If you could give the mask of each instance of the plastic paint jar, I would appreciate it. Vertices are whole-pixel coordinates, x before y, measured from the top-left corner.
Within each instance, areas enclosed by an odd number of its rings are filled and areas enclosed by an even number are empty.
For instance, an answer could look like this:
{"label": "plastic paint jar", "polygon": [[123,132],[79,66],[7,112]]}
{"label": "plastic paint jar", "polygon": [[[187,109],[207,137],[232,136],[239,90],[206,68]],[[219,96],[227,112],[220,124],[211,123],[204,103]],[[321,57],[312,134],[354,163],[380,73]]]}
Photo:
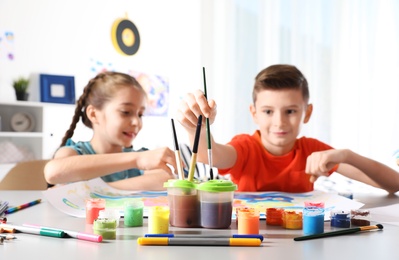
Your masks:
{"label": "plastic paint jar", "polygon": [[170,180],[163,185],[167,188],[168,203],[170,210],[170,216],[169,221],[171,226],[187,228],[192,227],[200,227],[200,207],[198,199],[196,186],[193,182],[186,180]]}
{"label": "plastic paint jar", "polygon": [[149,209],[148,224],[148,233],[153,234],[165,234],[169,233],[169,217],[170,211],[168,206],[154,206]]}
{"label": "plastic paint jar", "polygon": [[282,226],[287,229],[299,230],[302,229],[303,226],[302,213],[301,211],[291,210],[284,210],[282,215],[283,217],[283,224]]}
{"label": "plastic paint jar", "polygon": [[134,199],[127,199],[124,204],[124,226],[127,227],[134,227],[143,226],[143,216],[144,202],[140,200]]}
{"label": "plastic paint jar", "polygon": [[241,220],[239,221],[237,229],[238,229],[238,234],[259,234],[259,227],[260,223],[259,216],[259,210],[255,208],[238,208],[237,211],[237,219]]}
{"label": "plastic paint jar", "polygon": [[350,227],[350,213],[349,211],[337,210],[333,210],[335,211],[331,211],[330,215],[331,221],[331,227],[347,228]]}
{"label": "plastic paint jar", "polygon": [[369,210],[362,209],[358,209],[356,210],[351,210],[351,224],[357,226],[369,226],[371,217],[370,212]]}
{"label": "plastic paint jar", "polygon": [[99,219],[94,220],[93,227],[93,233],[99,235],[101,235],[103,239],[109,239],[107,240],[115,239],[116,237],[116,233],[117,223],[116,219],[101,218],[97,218]]}
{"label": "plastic paint jar", "polygon": [[104,199],[96,198],[86,199],[86,224],[93,224],[94,220],[98,218],[99,214],[99,211],[105,209],[106,202]]}
{"label": "plastic paint jar", "polygon": [[267,225],[278,226],[282,226],[283,224],[283,215],[284,209],[280,208],[267,208],[266,211],[266,223]]}
{"label": "plastic paint jar", "polygon": [[324,232],[324,210],[323,208],[313,207],[305,207],[303,211],[303,231],[304,235],[308,235],[319,234]]}
{"label": "plastic paint jar", "polygon": [[207,228],[222,229],[230,227],[231,223],[232,215],[233,202],[234,192],[237,188],[237,185],[230,181],[222,180],[211,180],[200,184],[196,186],[199,192],[200,210],[201,219],[200,221],[202,227]]}

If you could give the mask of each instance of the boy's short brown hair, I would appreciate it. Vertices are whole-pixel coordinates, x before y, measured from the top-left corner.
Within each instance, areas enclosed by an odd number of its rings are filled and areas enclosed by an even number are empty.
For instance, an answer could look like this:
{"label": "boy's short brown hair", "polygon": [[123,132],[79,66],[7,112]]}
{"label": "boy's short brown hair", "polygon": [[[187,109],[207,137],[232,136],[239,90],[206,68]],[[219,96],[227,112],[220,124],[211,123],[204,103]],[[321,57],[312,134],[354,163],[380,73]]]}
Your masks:
{"label": "boy's short brown hair", "polygon": [[255,78],[255,82],[252,95],[254,104],[255,104],[257,97],[258,93],[264,90],[273,90],[292,89],[296,89],[301,90],[304,100],[307,103],[309,100],[310,95],[309,94],[308,83],[302,72],[292,65],[280,64],[272,65],[262,70],[258,74]]}

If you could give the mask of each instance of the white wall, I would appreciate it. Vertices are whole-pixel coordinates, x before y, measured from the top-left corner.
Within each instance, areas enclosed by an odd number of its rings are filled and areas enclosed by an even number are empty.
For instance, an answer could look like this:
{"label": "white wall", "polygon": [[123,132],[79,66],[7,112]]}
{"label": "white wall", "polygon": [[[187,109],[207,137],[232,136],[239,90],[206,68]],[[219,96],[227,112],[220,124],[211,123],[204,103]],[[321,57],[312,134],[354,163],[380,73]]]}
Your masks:
{"label": "white wall", "polygon": [[[75,0],[66,1],[56,0],[0,0],[0,31],[9,30],[15,33],[15,40],[14,49],[15,59],[11,61],[0,57],[0,101],[15,100],[15,95],[11,85],[13,79],[20,76],[33,76],[39,73],[75,76],[76,99],[80,96],[85,85],[95,74],[90,70],[94,63],[93,60],[112,64],[112,69],[123,72],[134,70],[160,75],[170,78],[170,116],[164,117],[146,118],[144,127],[134,146],[145,146],[150,148],[161,145],[172,145],[170,119],[176,109],[177,102],[184,93],[189,91],[193,82],[201,82],[201,47],[200,43],[201,31],[201,6],[199,0],[186,1],[182,0],[148,0],[144,1],[134,0],[115,0],[111,1],[99,0],[87,0],[83,1]],[[134,56],[122,56],[113,48],[110,35],[113,22],[118,18],[122,18],[126,16],[137,26],[141,39],[140,50]],[[32,82],[30,91],[35,93],[38,82]],[[31,92],[31,97],[39,96]],[[67,121],[72,119],[63,115]]]}

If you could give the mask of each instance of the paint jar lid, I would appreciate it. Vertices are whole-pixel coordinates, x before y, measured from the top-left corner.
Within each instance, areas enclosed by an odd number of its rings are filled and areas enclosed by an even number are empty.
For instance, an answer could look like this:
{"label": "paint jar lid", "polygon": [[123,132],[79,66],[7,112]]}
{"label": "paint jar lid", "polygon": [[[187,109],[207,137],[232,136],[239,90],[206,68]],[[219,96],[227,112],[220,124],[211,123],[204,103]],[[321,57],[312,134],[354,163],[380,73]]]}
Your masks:
{"label": "paint jar lid", "polygon": [[172,179],[165,182],[163,186],[167,188],[171,187],[184,188],[191,189],[196,187],[196,185],[195,183],[188,180],[184,180]]}
{"label": "paint jar lid", "polygon": [[230,181],[224,180],[209,180],[209,181],[201,183],[198,186],[197,184],[197,189],[202,191],[213,192],[231,192],[237,190],[237,185]]}

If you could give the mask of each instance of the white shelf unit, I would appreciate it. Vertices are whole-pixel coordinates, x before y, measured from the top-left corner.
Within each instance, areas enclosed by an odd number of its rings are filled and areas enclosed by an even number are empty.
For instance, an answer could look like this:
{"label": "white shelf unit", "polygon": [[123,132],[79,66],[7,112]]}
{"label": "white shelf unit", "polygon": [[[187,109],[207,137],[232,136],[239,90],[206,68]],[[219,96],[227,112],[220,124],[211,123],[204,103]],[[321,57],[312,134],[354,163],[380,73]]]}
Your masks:
{"label": "white shelf unit", "polygon": [[[74,112],[75,105],[62,104],[38,102],[20,101],[16,101],[12,102],[0,102],[1,131],[0,132],[0,143],[4,141],[9,141],[18,146],[22,146],[28,148],[34,155],[36,159],[50,159],[55,151],[58,147],[65,132],[68,128]],[[11,118],[16,112],[22,112],[29,113],[35,119],[35,126],[31,132],[14,132],[10,126]]]}

